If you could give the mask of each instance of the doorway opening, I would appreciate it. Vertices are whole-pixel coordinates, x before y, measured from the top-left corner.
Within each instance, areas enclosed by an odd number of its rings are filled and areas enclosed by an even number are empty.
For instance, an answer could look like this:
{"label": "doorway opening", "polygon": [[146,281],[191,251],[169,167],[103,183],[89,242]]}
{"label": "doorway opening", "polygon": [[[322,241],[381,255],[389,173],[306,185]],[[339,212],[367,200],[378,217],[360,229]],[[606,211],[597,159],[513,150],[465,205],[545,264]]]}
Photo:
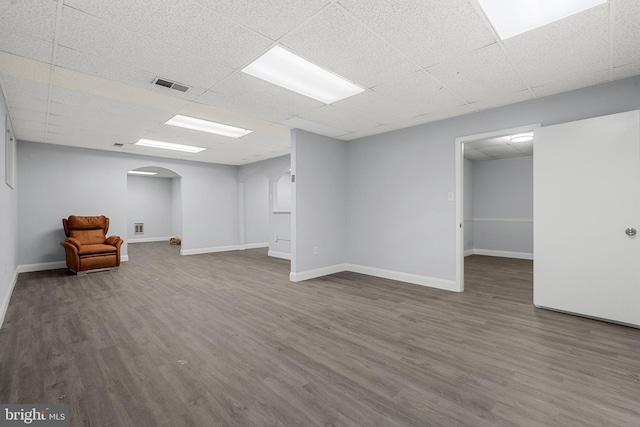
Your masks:
{"label": "doorway opening", "polygon": [[176,244],[181,241],[183,229],[182,213],[181,176],[169,169],[153,166],[146,166],[127,171],[127,243],[161,242],[166,241],[168,245],[171,239],[179,239],[172,241]]}
{"label": "doorway opening", "polygon": [[533,133],[541,124],[530,125],[456,138],[455,144],[456,156],[456,269],[455,278],[457,291],[464,292],[464,257],[472,254],[525,259],[533,259]]}

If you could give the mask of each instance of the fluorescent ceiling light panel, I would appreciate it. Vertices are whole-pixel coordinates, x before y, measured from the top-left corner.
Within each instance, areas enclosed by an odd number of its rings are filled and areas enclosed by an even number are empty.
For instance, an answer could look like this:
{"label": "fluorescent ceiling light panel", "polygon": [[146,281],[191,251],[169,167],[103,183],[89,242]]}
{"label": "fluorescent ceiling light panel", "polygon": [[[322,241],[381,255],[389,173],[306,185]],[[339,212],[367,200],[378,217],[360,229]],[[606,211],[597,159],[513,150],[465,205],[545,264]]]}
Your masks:
{"label": "fluorescent ceiling light panel", "polygon": [[164,124],[200,131],[234,138],[238,138],[253,132],[252,130],[244,129],[232,126],[209,121],[186,116],[181,115],[176,115]]}
{"label": "fluorescent ceiling light panel", "polygon": [[136,145],[155,148],[157,148],[178,151],[192,153],[197,153],[201,151],[205,150],[205,148],[194,146],[180,144],[168,142],[146,139],[141,139],[134,144]]}
{"label": "fluorescent ceiling light panel", "polygon": [[506,39],[578,13],[607,2],[607,0],[494,0],[477,0],[496,31],[502,40]]}
{"label": "fluorescent ceiling light panel", "polygon": [[267,81],[322,102],[328,104],[341,100],[364,91],[364,89],[335,74],[324,69],[278,46],[277,45],[243,69],[242,72]]}
{"label": "fluorescent ceiling light panel", "polygon": [[525,142],[532,141],[533,139],[533,134],[534,133],[530,132],[528,133],[524,133],[512,135],[509,141],[518,143],[519,142]]}
{"label": "fluorescent ceiling light panel", "polygon": [[131,170],[133,171],[128,171],[128,174],[137,175],[141,175],[148,176],[155,175],[158,173],[156,172],[141,171]]}

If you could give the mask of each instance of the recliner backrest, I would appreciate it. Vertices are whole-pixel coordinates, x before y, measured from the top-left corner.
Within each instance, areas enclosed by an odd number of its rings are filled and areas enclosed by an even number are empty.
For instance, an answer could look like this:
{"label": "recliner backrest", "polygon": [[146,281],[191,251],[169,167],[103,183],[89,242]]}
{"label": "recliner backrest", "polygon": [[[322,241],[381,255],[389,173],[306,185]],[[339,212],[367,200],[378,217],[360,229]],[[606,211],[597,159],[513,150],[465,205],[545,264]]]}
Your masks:
{"label": "recliner backrest", "polygon": [[63,227],[67,236],[75,238],[83,244],[101,244],[105,242],[109,226],[109,219],[103,215],[101,216],[80,216],[72,215],[67,219],[62,219]]}

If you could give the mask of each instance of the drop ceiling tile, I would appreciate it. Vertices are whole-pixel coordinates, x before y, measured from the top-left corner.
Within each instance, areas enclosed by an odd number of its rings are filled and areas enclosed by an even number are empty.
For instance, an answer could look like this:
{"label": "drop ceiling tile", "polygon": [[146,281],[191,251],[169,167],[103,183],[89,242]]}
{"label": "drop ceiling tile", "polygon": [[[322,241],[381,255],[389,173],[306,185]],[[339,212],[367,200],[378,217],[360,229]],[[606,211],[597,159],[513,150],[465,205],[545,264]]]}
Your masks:
{"label": "drop ceiling tile", "polygon": [[401,51],[421,66],[428,67],[491,44],[496,41],[485,25],[481,17],[468,0],[387,0],[372,2],[368,0],[341,0],[340,3],[352,14],[397,49]]}
{"label": "drop ceiling tile", "polygon": [[53,43],[49,42],[30,36],[11,32],[6,28],[0,26],[0,49],[4,52],[13,54],[40,61],[47,62],[51,60],[53,49]]}
{"label": "drop ceiling tile", "polygon": [[517,142],[519,143],[513,142],[509,142],[509,145],[515,150],[524,155],[531,155],[533,154],[534,146],[534,141],[527,141],[523,142]]}
{"label": "drop ceiling tile", "polygon": [[[175,113],[188,116],[220,123],[248,129],[255,131],[272,129],[273,123],[268,121],[223,109],[214,107],[197,102],[192,102],[187,105]],[[288,129],[286,133],[288,134]]]}
{"label": "drop ceiling tile", "polygon": [[323,103],[243,73],[238,72],[196,100],[200,103],[233,111],[241,111],[262,119],[274,122],[280,122],[306,111],[319,107]]}
{"label": "drop ceiling tile", "polygon": [[301,118],[335,128],[344,130],[348,132],[355,132],[364,128],[372,128],[381,124],[365,116],[362,116],[348,109],[333,105],[325,105],[325,106],[315,109],[300,115]]}
{"label": "drop ceiling tile", "polygon": [[465,148],[464,152],[464,156],[465,158],[473,161],[480,160],[487,160],[492,158],[478,150],[468,150]]}
{"label": "drop ceiling tile", "polygon": [[11,115],[12,119],[24,122],[31,122],[43,124],[47,124],[47,116],[46,112],[40,112],[19,108],[11,108]]}
{"label": "drop ceiling tile", "polygon": [[359,114],[367,117],[375,122],[383,124],[398,120],[407,119],[417,116],[417,111],[406,107],[401,103],[397,103],[377,93],[370,91],[364,92],[337,102],[333,105],[353,111],[355,111]]}
{"label": "drop ceiling tile", "polygon": [[392,129],[385,125],[380,125],[372,128],[365,129],[338,137],[337,139],[348,141],[351,141],[357,139],[380,134],[391,131]]}
{"label": "drop ceiling tile", "polygon": [[52,77],[52,81],[53,87],[68,90],[79,93],[83,93],[108,100],[113,100],[122,103],[130,104],[140,107],[146,107],[152,110],[161,110],[171,112],[175,112],[187,105],[189,101],[162,93],[139,88],[134,86],[128,85],[91,75],[60,67],[55,67]]}
{"label": "drop ceiling tile", "polygon": [[3,76],[5,95],[7,103],[10,108],[21,108],[36,111],[47,112],[48,89],[48,85],[41,83],[10,76]]}
{"label": "drop ceiling tile", "polygon": [[640,61],[633,63],[614,68],[613,73],[613,79],[619,79],[635,76],[640,74]]}
{"label": "drop ceiling tile", "polygon": [[614,67],[618,67],[633,63],[640,61],[640,3],[636,0],[616,0],[612,7],[614,13],[613,20],[613,28],[614,32],[613,37],[613,61]]}
{"label": "drop ceiling tile", "polygon": [[34,0],[24,1],[9,0],[0,2],[0,18],[2,21],[3,30],[7,30],[12,33],[16,33],[24,36],[28,36],[52,43],[54,38],[56,19],[57,2],[49,0]]}
{"label": "drop ceiling tile", "polygon": [[427,73],[423,71],[418,71],[400,77],[375,87],[371,90],[395,102],[413,110],[422,115],[450,109],[465,103],[463,99],[459,97],[433,78]]}
{"label": "drop ceiling tile", "polygon": [[449,61],[429,68],[429,72],[451,90],[470,102],[478,101],[514,92],[525,90],[526,86],[518,74],[516,69],[510,63],[508,58],[497,44],[493,44]]}
{"label": "drop ceiling tile", "polygon": [[508,55],[531,87],[536,87],[554,83],[561,75],[573,78],[609,69],[609,5],[605,4],[508,39],[503,42]]}
{"label": "drop ceiling tile", "polygon": [[501,144],[503,145],[488,147],[483,147],[476,150],[479,151],[488,156],[495,158],[505,158],[519,156],[522,154],[516,150],[508,144]]}
{"label": "drop ceiling tile", "polygon": [[[214,59],[227,67],[237,68],[249,62],[267,48],[271,42],[265,37],[241,26],[222,16],[212,10],[192,1],[143,1],[113,0],[106,2],[89,2],[82,0],[66,0],[65,4],[119,27],[124,34],[123,27],[146,38],[155,40],[169,47],[205,58]],[[125,42],[121,47],[130,47]]]}
{"label": "drop ceiling tile", "polygon": [[289,119],[282,122],[280,124],[288,126],[292,129],[300,129],[317,134],[326,136],[334,138],[344,135],[349,134],[346,131],[323,125],[303,119],[299,117],[293,117]]}
{"label": "drop ceiling tile", "polygon": [[465,144],[465,149],[476,150],[483,148],[492,147],[500,147],[505,145],[509,139],[508,137],[497,137],[495,138],[489,138],[477,141],[467,142]]}
{"label": "drop ceiling tile", "polygon": [[[153,79],[158,76],[192,87],[187,93],[176,92],[170,95],[193,99],[220,80],[231,73],[232,69],[165,45],[156,41],[101,21],[96,18],[66,7],[63,16],[64,27],[58,57],[57,64],[67,68],[142,87],[147,86],[149,90],[156,90],[151,84]],[[91,34],[90,38],[84,35]]]}
{"label": "drop ceiling tile", "polygon": [[471,103],[471,106],[478,111],[480,111],[525,101],[530,100],[535,98],[534,93],[527,89],[509,93],[497,93],[481,100]]}
{"label": "drop ceiling tile", "polygon": [[276,40],[306,21],[330,2],[326,0],[264,0],[260,1],[250,0],[239,0],[228,2],[221,2],[217,0],[197,0],[195,1],[226,17],[238,23],[264,35],[272,40]]}
{"label": "drop ceiling tile", "polygon": [[609,70],[603,70],[601,71],[592,73],[572,75],[570,78],[559,78],[545,85],[537,87],[532,87],[533,92],[539,97],[541,97],[577,89],[605,82],[609,80]]}
{"label": "drop ceiling tile", "polygon": [[5,78],[9,76],[24,80],[32,81],[48,85],[51,71],[51,65],[35,60],[5,52],[0,51],[0,72]]}
{"label": "drop ceiling tile", "polygon": [[390,80],[399,75],[407,74],[419,68],[407,58],[402,57],[387,44],[341,8],[334,4],[326,8],[309,22],[300,28],[284,37],[281,41],[282,45],[295,53],[319,66],[343,77],[362,87],[371,87]]}
{"label": "drop ceiling tile", "polygon": [[456,117],[475,112],[476,111],[473,106],[468,104],[465,104],[454,107],[450,109],[439,111],[428,115],[420,116],[424,119],[423,123],[433,122],[450,118]]}

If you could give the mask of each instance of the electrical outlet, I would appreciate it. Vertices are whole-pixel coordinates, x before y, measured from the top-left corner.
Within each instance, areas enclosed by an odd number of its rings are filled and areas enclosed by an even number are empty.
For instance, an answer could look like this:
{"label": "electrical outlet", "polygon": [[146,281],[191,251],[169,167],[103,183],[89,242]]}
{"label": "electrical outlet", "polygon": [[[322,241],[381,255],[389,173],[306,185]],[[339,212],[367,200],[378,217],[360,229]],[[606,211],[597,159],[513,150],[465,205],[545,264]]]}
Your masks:
{"label": "electrical outlet", "polygon": [[313,253],[314,255],[318,255],[319,251],[317,246],[316,245],[313,249]]}

